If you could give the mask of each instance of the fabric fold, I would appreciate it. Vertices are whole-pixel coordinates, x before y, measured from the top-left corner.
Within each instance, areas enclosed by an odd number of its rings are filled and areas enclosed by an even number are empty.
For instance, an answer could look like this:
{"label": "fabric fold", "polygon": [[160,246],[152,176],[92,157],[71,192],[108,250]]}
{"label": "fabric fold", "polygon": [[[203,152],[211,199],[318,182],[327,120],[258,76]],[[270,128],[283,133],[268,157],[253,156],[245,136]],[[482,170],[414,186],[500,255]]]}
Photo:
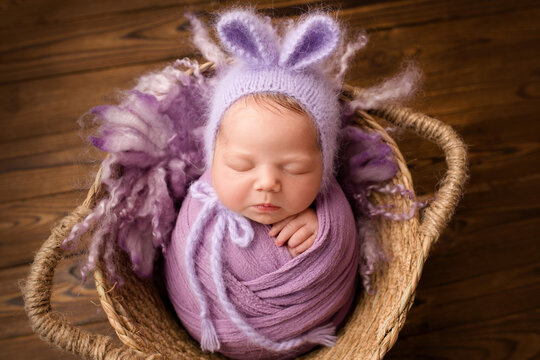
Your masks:
{"label": "fabric fold", "polygon": [[[290,359],[320,344],[331,346],[335,338],[334,329],[343,323],[353,302],[357,281],[358,259],[358,243],[354,218],[347,199],[334,179],[329,191],[317,197],[315,205],[319,223],[318,235],[313,246],[293,259],[285,247],[277,247],[268,235],[269,226],[246,220],[253,232],[251,241],[237,246],[229,228],[238,226],[228,218],[237,214],[219,213],[229,211],[219,203],[209,212],[210,217],[202,228],[194,231],[194,226],[210,200],[204,200],[190,192],[182,205],[170,245],[165,254],[165,275],[169,296],[178,315],[187,330],[196,340],[201,341],[208,329],[203,328],[210,320],[218,341],[218,347],[206,347],[211,351],[218,351],[231,358],[244,359]],[[192,188],[211,190],[209,173],[207,171]],[[200,289],[193,288],[193,278],[200,284]],[[194,249],[189,250],[194,238],[198,239]],[[232,234],[238,237],[243,232],[234,230]],[[188,252],[193,259],[185,259]]]}

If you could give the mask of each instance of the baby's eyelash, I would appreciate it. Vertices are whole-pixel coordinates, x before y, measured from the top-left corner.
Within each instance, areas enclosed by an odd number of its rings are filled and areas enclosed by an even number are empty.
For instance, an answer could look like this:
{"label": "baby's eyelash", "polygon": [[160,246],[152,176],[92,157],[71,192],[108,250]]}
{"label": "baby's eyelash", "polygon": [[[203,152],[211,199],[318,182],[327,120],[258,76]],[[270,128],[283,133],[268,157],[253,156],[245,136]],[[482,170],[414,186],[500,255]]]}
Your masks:
{"label": "baby's eyelash", "polygon": [[304,167],[290,166],[289,167],[285,166],[284,165],[283,169],[285,172],[297,175],[300,175],[308,173],[311,171],[311,168]]}
{"label": "baby's eyelash", "polygon": [[226,164],[228,167],[235,171],[240,172],[245,172],[251,170],[253,167],[253,165],[249,164],[239,164],[229,163],[231,164]]}

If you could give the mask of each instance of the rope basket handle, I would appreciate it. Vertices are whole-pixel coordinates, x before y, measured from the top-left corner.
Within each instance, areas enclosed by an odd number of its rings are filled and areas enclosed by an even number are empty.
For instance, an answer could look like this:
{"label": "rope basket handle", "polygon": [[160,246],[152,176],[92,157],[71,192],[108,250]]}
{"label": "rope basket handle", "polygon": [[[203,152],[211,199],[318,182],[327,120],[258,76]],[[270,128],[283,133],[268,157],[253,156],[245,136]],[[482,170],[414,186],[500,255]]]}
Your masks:
{"label": "rope basket handle", "polygon": [[468,166],[466,146],[459,136],[452,127],[438,120],[423,114],[414,112],[407,108],[394,106],[368,111],[375,115],[383,118],[400,127],[408,129],[439,146],[444,152],[447,167],[447,171],[441,181],[438,189],[435,194],[435,198],[426,209],[419,230],[420,234],[427,239],[427,249],[438,239],[442,231],[452,216],[459,201],[463,194],[464,186],[468,176]]}

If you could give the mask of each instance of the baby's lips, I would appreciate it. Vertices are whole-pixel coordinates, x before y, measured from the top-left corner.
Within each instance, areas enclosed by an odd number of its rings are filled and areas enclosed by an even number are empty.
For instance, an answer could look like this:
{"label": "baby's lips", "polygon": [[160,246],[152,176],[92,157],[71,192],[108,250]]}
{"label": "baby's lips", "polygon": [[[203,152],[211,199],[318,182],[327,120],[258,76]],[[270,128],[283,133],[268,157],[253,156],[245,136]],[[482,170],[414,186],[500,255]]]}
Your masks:
{"label": "baby's lips", "polygon": [[280,207],[270,203],[262,203],[255,205],[258,211],[267,212],[274,212],[280,209]]}

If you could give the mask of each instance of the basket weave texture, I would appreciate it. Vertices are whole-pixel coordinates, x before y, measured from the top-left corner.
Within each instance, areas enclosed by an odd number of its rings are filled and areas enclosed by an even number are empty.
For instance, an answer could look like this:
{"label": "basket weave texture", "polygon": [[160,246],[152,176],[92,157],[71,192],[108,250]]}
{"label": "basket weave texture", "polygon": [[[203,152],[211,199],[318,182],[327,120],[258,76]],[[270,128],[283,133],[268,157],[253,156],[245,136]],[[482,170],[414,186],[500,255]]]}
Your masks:
{"label": "basket weave texture", "polygon": [[[447,171],[440,183],[433,202],[425,209],[421,220],[417,217],[404,221],[378,220],[377,227],[384,250],[391,259],[374,277],[373,283],[377,291],[375,295],[360,294],[357,298],[355,309],[344,327],[339,331],[337,344],[330,348],[318,348],[301,357],[301,359],[382,359],[396,341],[414,299],[415,291],[431,246],[437,239],[452,215],[462,193],[467,174],[467,162],[466,147],[451,127],[423,114],[418,114],[406,108],[388,107],[355,114],[356,125],[364,129],[381,133],[384,141],[392,147],[400,171],[392,181],[413,190],[411,175],[397,145],[375,118],[382,118],[397,126],[409,129],[426,139],[439,145],[445,154]],[[139,279],[130,269],[130,263],[118,254],[118,269],[125,282],[124,286],[116,287],[108,282],[100,267],[95,270],[94,277],[102,306],[121,343],[108,336],[90,333],[75,326],[53,311],[50,304],[52,283],[55,268],[65,255],[61,243],[69,234],[73,226],[83,220],[103,194],[98,173],[84,203],[59,223],[37,253],[24,289],[25,308],[34,330],[45,340],[60,348],[89,359],[225,359],[222,355],[204,353],[182,327],[172,309],[164,303],[156,286],[152,281]],[[373,196],[372,201],[377,203],[394,204],[396,211],[404,212],[411,207],[409,198],[377,194]],[[344,86],[342,99],[346,101],[359,92],[357,88]],[[201,65],[201,71],[210,70],[212,63]]]}

